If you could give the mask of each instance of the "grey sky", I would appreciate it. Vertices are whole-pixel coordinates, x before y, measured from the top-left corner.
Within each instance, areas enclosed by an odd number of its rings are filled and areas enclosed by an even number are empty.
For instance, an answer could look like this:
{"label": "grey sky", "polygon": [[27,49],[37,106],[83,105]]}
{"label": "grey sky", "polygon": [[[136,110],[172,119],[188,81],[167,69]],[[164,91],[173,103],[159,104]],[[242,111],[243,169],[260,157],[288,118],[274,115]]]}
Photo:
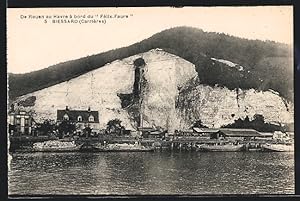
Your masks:
{"label": "grey sky", "polygon": [[[204,7],[193,8],[189,7],[179,8],[67,8],[12,9],[8,9],[8,71],[15,73],[23,73],[44,68],[57,63],[98,53],[112,49],[126,46],[142,40],[149,37],[154,34],[168,28],[179,26],[190,26],[200,28],[207,31],[221,32],[244,38],[266,40],[272,40],[289,44],[293,43],[293,8],[290,6],[272,7]],[[54,24],[50,22],[44,23],[44,19],[21,19],[22,16],[59,15],[69,15],[71,14],[85,15],[108,14],[129,15],[128,19],[117,19],[107,20],[106,24]]]}

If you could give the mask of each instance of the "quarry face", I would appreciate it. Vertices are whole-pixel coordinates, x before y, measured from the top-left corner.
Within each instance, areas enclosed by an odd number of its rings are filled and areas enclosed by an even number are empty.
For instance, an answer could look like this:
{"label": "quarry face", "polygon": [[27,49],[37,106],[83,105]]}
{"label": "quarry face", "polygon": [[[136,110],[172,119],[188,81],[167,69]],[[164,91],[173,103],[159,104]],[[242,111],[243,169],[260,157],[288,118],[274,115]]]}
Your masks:
{"label": "quarry face", "polygon": [[[271,91],[260,92],[254,89],[246,90],[230,90],[225,87],[213,87],[201,84],[197,73],[193,64],[179,57],[166,52],[160,49],[154,49],[147,52],[132,56],[121,60],[117,60],[104,66],[67,81],[49,87],[17,98],[13,104],[16,108],[30,112],[37,123],[47,119],[51,119],[56,120],[56,116],[57,110],[63,109],[67,106],[72,110],[87,110],[88,107],[99,112],[100,128],[105,128],[108,121],[117,118],[121,120],[126,129],[136,129],[137,125],[135,113],[142,113],[143,119],[143,126],[159,126],[164,128],[168,128],[171,132],[176,129],[188,129],[195,121],[200,120],[208,127],[219,127],[233,122],[239,118],[243,119],[248,116],[251,120],[255,114],[262,114],[267,122],[274,122],[289,123],[293,122],[294,108],[293,104],[288,102],[277,94]],[[130,101],[125,106],[123,98],[120,98],[120,94],[131,96],[134,92],[135,70],[134,60],[141,58],[146,62],[143,68],[143,77],[144,81],[141,85],[142,89],[140,95],[139,104],[135,98]],[[134,111],[134,107],[139,109]]]}

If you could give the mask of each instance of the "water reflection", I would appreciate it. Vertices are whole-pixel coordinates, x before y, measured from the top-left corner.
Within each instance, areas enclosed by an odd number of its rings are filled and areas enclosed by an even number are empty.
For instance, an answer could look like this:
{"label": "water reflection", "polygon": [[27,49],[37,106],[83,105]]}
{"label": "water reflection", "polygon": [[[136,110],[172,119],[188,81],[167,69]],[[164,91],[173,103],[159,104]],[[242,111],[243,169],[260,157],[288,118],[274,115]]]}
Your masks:
{"label": "water reflection", "polygon": [[34,153],[14,154],[11,163],[11,170],[9,173],[9,193],[12,194],[223,194],[229,193],[233,194],[256,193],[264,194],[285,193],[294,193],[294,171],[293,154],[289,153],[251,153],[247,152],[225,153],[201,153],[196,153]]}

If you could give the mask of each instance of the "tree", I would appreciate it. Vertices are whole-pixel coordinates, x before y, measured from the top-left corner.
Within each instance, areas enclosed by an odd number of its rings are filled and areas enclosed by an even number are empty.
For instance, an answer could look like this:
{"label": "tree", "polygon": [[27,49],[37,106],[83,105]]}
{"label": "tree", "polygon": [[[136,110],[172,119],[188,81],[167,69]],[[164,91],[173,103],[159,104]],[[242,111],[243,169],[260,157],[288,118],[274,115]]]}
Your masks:
{"label": "tree", "polygon": [[254,120],[253,121],[261,123],[262,123],[266,122],[264,120],[264,116],[260,114],[255,114],[254,116]]}
{"label": "tree", "polygon": [[76,126],[74,122],[72,122],[69,120],[64,120],[58,124],[59,137],[62,138],[63,135],[72,133],[76,130]]}
{"label": "tree", "polygon": [[264,116],[260,114],[255,114],[253,119],[254,120],[250,121],[248,116],[243,120],[240,118],[234,121],[234,123],[222,126],[222,128],[239,128],[254,129],[261,132],[273,132],[277,130],[279,130],[284,131],[284,127],[283,127],[280,125],[275,125],[270,123],[266,123],[264,120]]}
{"label": "tree", "polygon": [[197,120],[193,125],[192,128],[196,127],[199,128],[209,128],[207,126],[203,125],[201,120]]}
{"label": "tree", "polygon": [[125,126],[124,128],[121,124],[122,121],[116,118],[117,119],[110,120],[107,124],[106,132],[107,131],[109,133],[114,133],[118,135],[124,134],[123,133],[124,129],[125,131]]}
{"label": "tree", "polygon": [[55,129],[55,124],[53,120],[48,119],[44,120],[44,121],[45,122],[37,124],[37,131],[43,135],[48,135],[48,134],[53,132]]}
{"label": "tree", "polygon": [[89,137],[92,131],[92,130],[89,125],[84,128],[84,132],[87,138],[88,137]]}

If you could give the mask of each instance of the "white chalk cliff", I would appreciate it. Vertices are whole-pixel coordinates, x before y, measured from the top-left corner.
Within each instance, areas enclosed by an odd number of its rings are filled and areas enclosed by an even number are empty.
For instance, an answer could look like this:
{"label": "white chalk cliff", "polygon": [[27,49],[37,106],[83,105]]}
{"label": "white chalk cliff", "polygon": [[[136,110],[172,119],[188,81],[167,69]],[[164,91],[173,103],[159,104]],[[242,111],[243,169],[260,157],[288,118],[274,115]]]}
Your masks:
{"label": "white chalk cliff", "polygon": [[[237,118],[244,118],[247,116],[251,119],[256,114],[262,114],[265,118],[265,122],[276,122],[289,123],[293,122],[293,117],[294,111],[293,104],[288,102],[277,94],[271,91],[259,92],[253,89],[249,90],[230,90],[225,87],[213,87],[200,84],[201,82],[193,64],[177,56],[165,52],[159,49],[155,49],[147,52],[132,56],[121,60],[117,60],[102,67],[65,82],[60,83],[38,91],[18,97],[14,103],[15,107],[23,110],[30,111],[37,122],[41,122],[45,119],[51,119],[56,120],[56,113],[58,109],[63,109],[67,106],[71,109],[81,109],[86,110],[89,106],[93,110],[99,111],[100,128],[105,128],[108,121],[115,118],[119,118],[127,129],[135,129],[135,124],[126,109],[121,107],[121,100],[117,94],[129,94],[133,92],[134,78],[134,72],[135,68],[133,64],[135,59],[142,57],[146,63],[145,70],[145,78],[147,81],[146,92],[142,94],[144,125],[153,125],[167,127],[171,130],[176,129],[185,129],[190,127],[195,121],[200,119],[206,125],[210,127],[217,127],[234,122]],[[25,107],[17,103],[33,96],[37,97],[33,105]]]}

